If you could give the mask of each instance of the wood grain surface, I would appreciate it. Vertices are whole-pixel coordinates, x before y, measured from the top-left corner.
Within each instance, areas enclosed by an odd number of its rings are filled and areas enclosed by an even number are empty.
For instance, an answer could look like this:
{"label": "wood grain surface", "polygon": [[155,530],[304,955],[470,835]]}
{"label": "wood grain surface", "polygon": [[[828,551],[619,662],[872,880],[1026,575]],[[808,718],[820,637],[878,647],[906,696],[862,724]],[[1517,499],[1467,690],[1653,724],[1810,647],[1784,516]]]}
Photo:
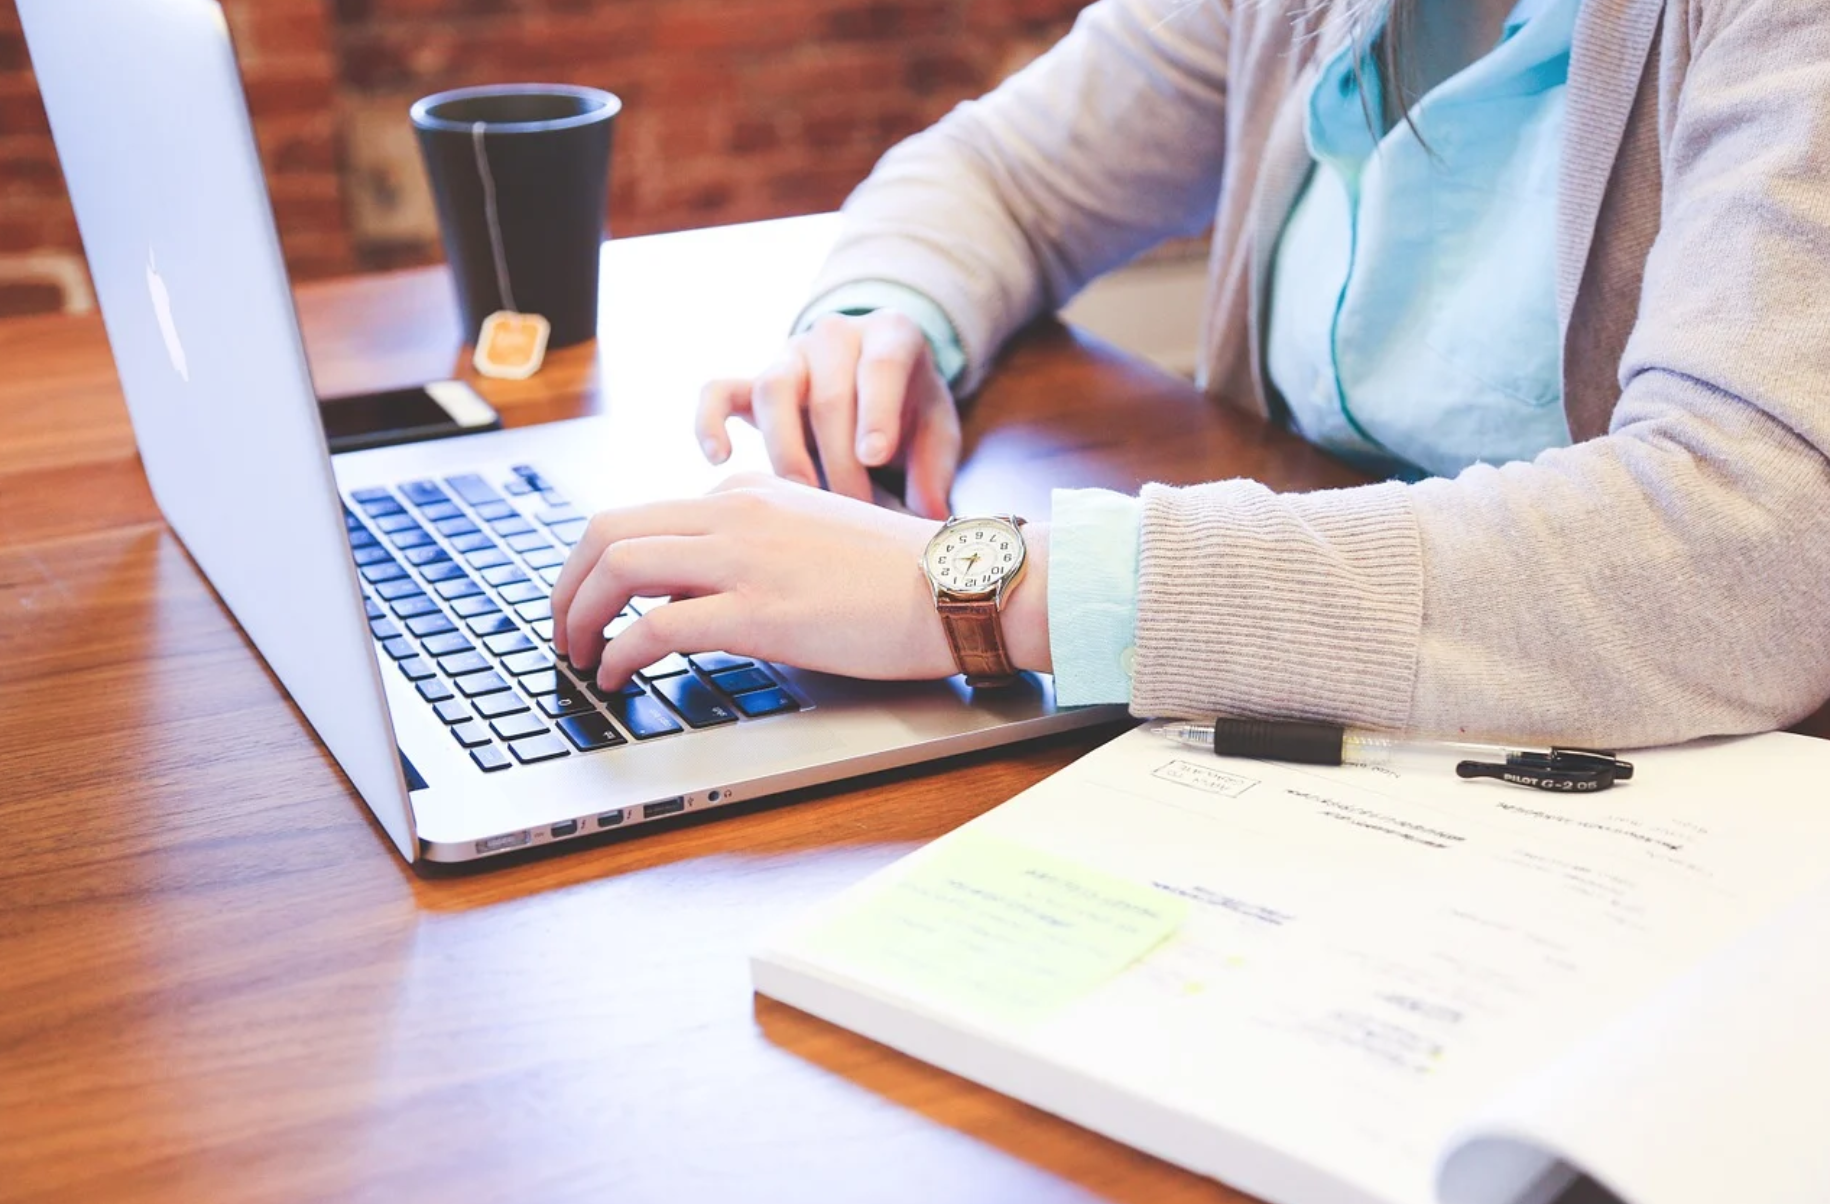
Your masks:
{"label": "wood grain surface", "polygon": [[[627,1201],[1238,1201],[1244,1197],[749,993],[745,952],[764,929],[1059,769],[1101,736],[1082,735],[857,782],[640,837],[603,840],[477,872],[413,872],[401,862],[168,530],[147,491],[99,319],[45,317],[0,324],[0,654],[0,1199],[41,1201],[568,1200]],[[1252,475],[1286,488],[1352,484],[1354,474],[1296,441],[1206,403],[1186,385],[1050,323],[1025,335],[970,417],[971,460],[957,495],[962,509],[1013,506],[1042,514],[1048,487]],[[591,412],[651,386],[686,413],[685,385],[777,342],[801,276],[749,270],[782,235],[774,226],[614,243],[606,257],[606,333],[598,345],[561,352],[534,382],[479,385],[514,424]],[[436,271],[315,286],[300,298],[320,391],[347,392],[451,375],[461,359],[447,280]],[[738,280],[730,314],[712,315],[707,354],[640,328],[692,324],[654,298],[710,269]]]}

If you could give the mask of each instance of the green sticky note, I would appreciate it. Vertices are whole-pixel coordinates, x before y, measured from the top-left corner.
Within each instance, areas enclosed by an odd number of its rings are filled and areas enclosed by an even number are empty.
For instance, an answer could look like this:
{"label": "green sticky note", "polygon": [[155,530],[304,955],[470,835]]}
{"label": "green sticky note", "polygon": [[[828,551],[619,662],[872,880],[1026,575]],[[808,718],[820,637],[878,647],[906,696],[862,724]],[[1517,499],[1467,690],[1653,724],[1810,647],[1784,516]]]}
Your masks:
{"label": "green sticky note", "polygon": [[821,923],[804,938],[803,951],[815,960],[892,993],[912,995],[973,1017],[1006,1024],[1032,1023],[1112,978],[1170,936],[1186,917],[1186,903],[1177,897],[1032,848],[968,830],[943,840],[892,882]]}

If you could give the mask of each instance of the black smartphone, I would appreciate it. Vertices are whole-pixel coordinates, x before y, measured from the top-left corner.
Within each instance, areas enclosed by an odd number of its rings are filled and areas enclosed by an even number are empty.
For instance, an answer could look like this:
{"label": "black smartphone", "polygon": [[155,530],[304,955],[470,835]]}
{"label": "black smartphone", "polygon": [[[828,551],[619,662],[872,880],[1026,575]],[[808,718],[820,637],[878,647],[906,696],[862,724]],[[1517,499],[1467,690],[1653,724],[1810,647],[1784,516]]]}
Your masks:
{"label": "black smartphone", "polygon": [[320,399],[320,409],[330,452],[335,453],[494,430],[502,426],[499,414],[464,381],[446,380],[410,388],[368,394]]}

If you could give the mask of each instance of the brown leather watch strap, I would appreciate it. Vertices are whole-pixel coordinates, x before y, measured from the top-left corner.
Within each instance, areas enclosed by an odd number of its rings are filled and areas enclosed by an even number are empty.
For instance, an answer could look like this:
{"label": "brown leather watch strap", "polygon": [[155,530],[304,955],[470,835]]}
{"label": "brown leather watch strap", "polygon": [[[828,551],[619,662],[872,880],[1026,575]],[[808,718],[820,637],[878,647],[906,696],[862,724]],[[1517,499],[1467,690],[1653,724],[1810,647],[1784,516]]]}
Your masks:
{"label": "brown leather watch strap", "polygon": [[1011,684],[1016,679],[1016,670],[1009,660],[1004,645],[996,599],[958,600],[943,597],[937,601],[937,609],[956,663],[966,677],[967,685],[975,687],[997,687]]}

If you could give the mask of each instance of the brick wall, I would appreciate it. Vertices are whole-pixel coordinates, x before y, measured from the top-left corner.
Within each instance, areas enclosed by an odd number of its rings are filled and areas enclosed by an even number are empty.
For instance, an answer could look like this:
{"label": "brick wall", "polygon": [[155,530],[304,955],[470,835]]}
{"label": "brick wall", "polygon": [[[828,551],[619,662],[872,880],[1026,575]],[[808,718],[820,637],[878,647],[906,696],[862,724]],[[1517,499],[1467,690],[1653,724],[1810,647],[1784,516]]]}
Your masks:
{"label": "brick wall", "polygon": [[[610,219],[616,234],[636,234],[834,209],[885,148],[990,87],[1064,33],[1084,0],[226,0],[290,266],[299,279],[436,260],[436,228],[405,110],[414,98],[449,86],[518,80],[587,84],[618,92],[626,106],[617,131]],[[0,315],[88,304],[80,248],[11,0],[0,0]]]}

